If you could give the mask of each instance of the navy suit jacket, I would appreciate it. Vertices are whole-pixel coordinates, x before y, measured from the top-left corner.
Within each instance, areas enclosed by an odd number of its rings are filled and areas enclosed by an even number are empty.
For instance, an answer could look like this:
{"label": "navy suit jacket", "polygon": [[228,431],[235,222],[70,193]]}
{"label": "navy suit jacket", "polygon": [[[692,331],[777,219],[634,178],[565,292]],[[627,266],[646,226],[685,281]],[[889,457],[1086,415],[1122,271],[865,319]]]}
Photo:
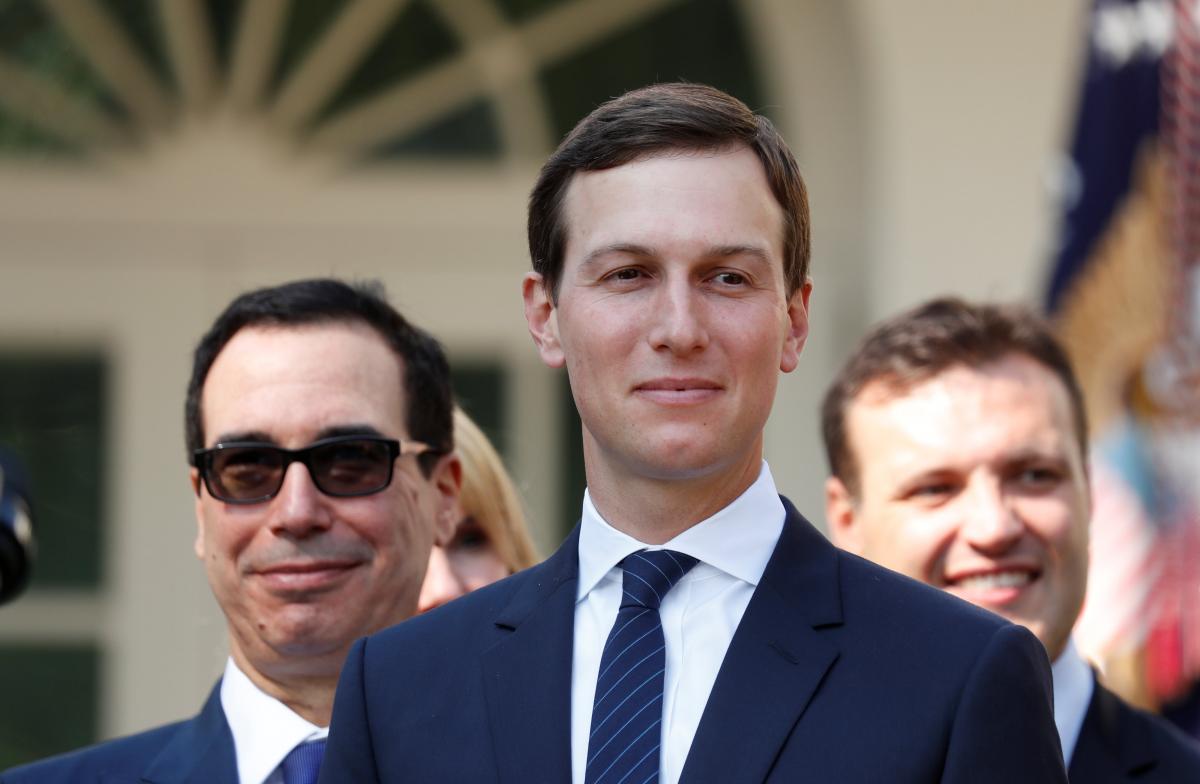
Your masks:
{"label": "navy suit jacket", "polygon": [[1092,698],[1071,761],[1069,771],[1070,780],[1076,784],[1123,784],[1127,782],[1151,783],[1200,782],[1200,746],[1164,720],[1134,708],[1096,682]]}
{"label": "navy suit jacket", "polygon": [[12,769],[0,775],[1,784],[239,784],[233,739],[220,702],[218,681],[201,711],[196,717]]}
{"label": "navy suit jacket", "polygon": [[[728,649],[685,762],[682,784],[769,782],[1040,784],[1066,781],[1052,710],[1049,666],[1042,646],[1029,632],[955,598],[836,549],[786,502],[787,518],[782,535]],[[578,528],[547,562],[357,643],[341,672],[321,784],[388,782],[570,783],[570,711],[573,632],[578,566]]]}

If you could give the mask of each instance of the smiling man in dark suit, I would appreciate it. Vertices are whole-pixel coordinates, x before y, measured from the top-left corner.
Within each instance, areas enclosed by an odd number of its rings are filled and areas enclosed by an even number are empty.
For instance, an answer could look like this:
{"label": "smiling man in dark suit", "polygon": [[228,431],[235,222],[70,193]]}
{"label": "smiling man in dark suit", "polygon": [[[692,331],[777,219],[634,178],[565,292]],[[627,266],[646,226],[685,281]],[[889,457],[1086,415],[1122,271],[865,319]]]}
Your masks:
{"label": "smiling man in dark suit", "polygon": [[1023,309],[936,299],[886,322],[871,331],[831,385],[823,409],[823,426],[833,475],[827,482],[827,514],[835,541],[850,550],[979,605],[1035,632],[1053,661],[1055,720],[1071,781],[1083,784],[1200,781],[1200,748],[1162,720],[1132,708],[1102,686],[1071,643],[1070,635],[1082,605],[1087,580],[1090,495],[1087,465],[1087,427],[1081,391],[1065,353],[1041,320]]}
{"label": "smiling man in dark suit", "polygon": [[410,324],[386,302],[379,285],[350,285],[330,278],[292,282],[243,294],[226,308],[197,346],[186,402],[186,432],[198,529],[194,548],[227,621],[230,655],[222,678],[197,717],[0,774],[2,784],[133,784],[313,784],[324,749],[338,674],[353,640],[413,615],[432,545],[449,543],[456,523],[461,469],[453,450],[452,399],[448,366],[438,342]]}
{"label": "smiling man in dark suit", "polygon": [[587,483],[580,524],[549,561],[356,645],[340,680],[323,782],[754,782],[1060,782],[1065,779],[1052,722],[1046,655],[1028,631],[835,549],[780,496],[763,459],[763,434],[780,373],[795,370],[807,334],[809,223],[805,190],[793,157],[770,123],[724,93],[700,85],[666,84],[640,89],[603,105],[581,122],[546,163],[530,198],[529,235],[534,268],[522,287],[529,330],[546,365],[566,368],[581,419]]}

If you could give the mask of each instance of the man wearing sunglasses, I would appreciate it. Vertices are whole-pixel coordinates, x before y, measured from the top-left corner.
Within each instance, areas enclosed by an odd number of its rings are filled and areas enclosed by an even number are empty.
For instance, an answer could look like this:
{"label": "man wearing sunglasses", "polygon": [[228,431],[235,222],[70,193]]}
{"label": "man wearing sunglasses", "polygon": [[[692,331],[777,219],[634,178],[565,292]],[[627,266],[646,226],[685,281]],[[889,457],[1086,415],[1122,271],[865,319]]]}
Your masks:
{"label": "man wearing sunglasses", "polygon": [[453,452],[452,401],[447,363],[438,342],[403,319],[384,299],[379,286],[351,286],[336,280],[305,280],[243,294],[223,312],[197,346],[186,402],[186,432],[198,526],[195,548],[228,623],[230,657],[221,680],[196,718],[9,772],[4,782],[178,781],[253,784],[313,784],[322,758],[338,673],[353,641],[413,615],[432,545],[451,541],[462,468]]}

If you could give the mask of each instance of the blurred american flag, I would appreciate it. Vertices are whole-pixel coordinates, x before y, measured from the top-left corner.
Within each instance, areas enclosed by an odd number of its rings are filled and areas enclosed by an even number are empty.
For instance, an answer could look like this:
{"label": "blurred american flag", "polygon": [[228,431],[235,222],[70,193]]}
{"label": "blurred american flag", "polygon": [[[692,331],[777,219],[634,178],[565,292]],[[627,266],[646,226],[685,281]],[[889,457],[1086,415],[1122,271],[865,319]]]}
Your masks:
{"label": "blurred american flag", "polygon": [[1084,611],[1075,633],[1081,651],[1103,668],[1119,661],[1136,667],[1112,668],[1110,684],[1134,702],[1155,706],[1187,694],[1200,675],[1200,280],[1200,0],[1096,0],[1091,12],[1084,82],[1071,148],[1059,179],[1064,218],[1047,301],[1084,386],[1093,438],[1092,562]]}

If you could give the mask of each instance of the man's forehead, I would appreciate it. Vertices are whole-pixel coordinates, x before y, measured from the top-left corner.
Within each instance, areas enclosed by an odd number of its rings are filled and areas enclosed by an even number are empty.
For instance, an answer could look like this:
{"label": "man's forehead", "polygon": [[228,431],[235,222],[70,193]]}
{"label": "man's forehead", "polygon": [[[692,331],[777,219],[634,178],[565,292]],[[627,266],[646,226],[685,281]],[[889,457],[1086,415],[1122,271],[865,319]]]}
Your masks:
{"label": "man's forehead", "polygon": [[1054,371],[1033,356],[1014,350],[989,359],[978,361],[953,361],[939,366],[886,368],[859,383],[857,392],[851,398],[851,404],[862,402],[872,405],[880,405],[903,398],[916,396],[935,385],[965,389],[980,386],[990,380],[1010,380],[1019,379],[1023,382],[1032,381],[1057,388],[1066,394],[1066,386]]}
{"label": "man's forehead", "polygon": [[[263,323],[247,325],[232,335],[221,348],[210,366],[204,385],[209,385],[215,372],[227,365],[242,364],[255,372],[255,377],[263,381],[308,372],[315,375],[343,371],[349,366],[357,366],[365,370],[367,366],[355,361],[373,355],[388,355],[392,361],[387,366],[403,375],[405,370],[403,358],[395,352],[378,330],[361,320],[324,320],[294,324]],[[329,363],[331,359],[345,361]]]}
{"label": "man's forehead", "polygon": [[667,164],[676,161],[689,161],[714,170],[729,165],[730,161],[746,159],[761,176],[761,182],[774,199],[765,168],[755,151],[745,144],[739,142],[715,147],[664,147],[637,155],[617,165],[600,168],[578,168],[570,175],[563,192],[564,205],[570,202],[572,193],[577,192],[582,183],[608,178],[613,174],[637,168],[650,168]]}
{"label": "man's forehead", "polygon": [[945,454],[960,451],[966,457],[969,449],[1003,444],[1015,451],[1061,451],[1077,444],[1070,399],[1066,387],[1054,372],[1031,357],[1014,352],[977,366],[958,362],[924,376],[882,375],[864,384],[851,401],[846,413],[848,438],[861,466],[886,455],[887,450],[873,437],[882,427],[903,435],[914,444],[939,447]]}
{"label": "man's forehead", "polygon": [[[675,228],[702,249],[747,248],[769,255],[783,272],[785,221],[783,210],[771,189],[761,162],[749,147],[741,144],[710,149],[667,149],[644,155],[615,167],[574,172],[565,190],[560,214],[566,256],[586,258],[598,247],[628,245],[655,250],[651,237],[666,239]],[[728,205],[702,221],[702,227],[684,222],[694,213],[697,203],[675,198],[682,194],[705,191],[718,195],[705,203],[715,208],[723,197]]]}
{"label": "man's forehead", "polygon": [[221,431],[269,433],[274,441],[294,434],[303,440],[315,438],[317,433],[344,427],[364,427],[399,436],[406,408],[402,361],[378,333],[366,324],[347,321],[292,325],[256,325],[243,328],[228,341],[214,361],[202,389],[201,408],[208,442]]}

